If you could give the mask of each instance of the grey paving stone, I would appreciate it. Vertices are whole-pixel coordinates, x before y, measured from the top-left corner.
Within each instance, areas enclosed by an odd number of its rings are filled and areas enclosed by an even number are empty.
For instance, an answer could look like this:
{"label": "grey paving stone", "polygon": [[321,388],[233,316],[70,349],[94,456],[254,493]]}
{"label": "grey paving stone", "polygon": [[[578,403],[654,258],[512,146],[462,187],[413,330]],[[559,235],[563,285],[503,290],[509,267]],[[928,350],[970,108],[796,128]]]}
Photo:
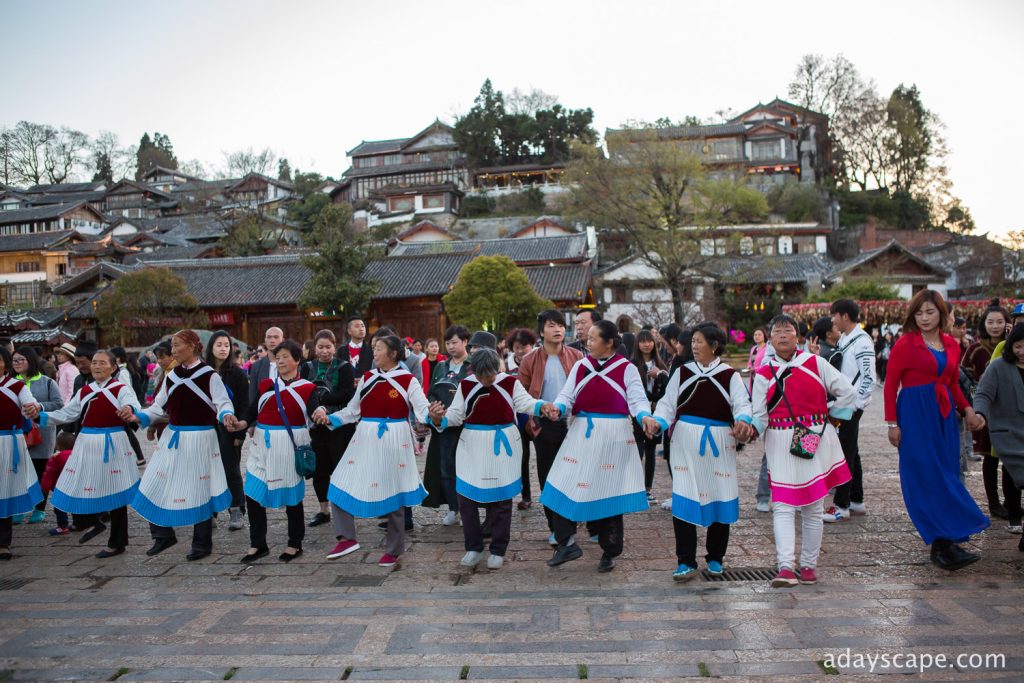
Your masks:
{"label": "grey paving stone", "polygon": [[499,680],[522,679],[567,679],[578,678],[578,669],[576,665],[550,665],[548,666],[511,666],[505,667],[483,666],[471,666],[468,673],[468,680]]}
{"label": "grey paving stone", "polygon": [[0,672],[0,680],[25,681],[105,681],[116,675],[116,669],[53,668],[47,669],[35,669],[15,670],[10,673],[10,677],[5,679],[1,670]]}
{"label": "grey paving stone", "polygon": [[461,672],[461,666],[455,667],[428,666],[418,667],[365,667],[355,666],[349,676],[347,680],[458,680]]}
{"label": "grey paving stone", "polygon": [[137,671],[130,671],[119,677],[117,681],[218,681],[223,680],[230,667],[218,667],[216,668],[159,668]]}
{"label": "grey paving stone", "polygon": [[247,681],[289,681],[298,680],[335,681],[340,679],[344,672],[345,668],[317,667],[239,667],[232,680]]}

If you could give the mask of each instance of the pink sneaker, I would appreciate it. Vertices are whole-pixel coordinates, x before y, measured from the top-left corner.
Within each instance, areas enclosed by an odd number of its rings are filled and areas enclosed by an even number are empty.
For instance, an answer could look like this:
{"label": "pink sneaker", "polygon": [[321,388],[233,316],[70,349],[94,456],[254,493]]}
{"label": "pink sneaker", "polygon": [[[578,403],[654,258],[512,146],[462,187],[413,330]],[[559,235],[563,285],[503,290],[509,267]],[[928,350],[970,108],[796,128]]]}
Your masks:
{"label": "pink sneaker", "polygon": [[398,561],[398,557],[388,554],[384,554],[380,559],[378,564],[382,567],[391,567],[395,565]]}
{"label": "pink sneaker", "polygon": [[799,583],[803,585],[813,585],[817,583],[816,568],[806,567],[802,567],[800,570],[799,579]]}
{"label": "pink sneaker", "polygon": [[354,540],[341,540],[327,555],[327,559],[331,560],[340,558],[359,549],[360,545]]}
{"label": "pink sneaker", "polygon": [[795,573],[788,568],[782,568],[771,582],[771,587],[776,588],[792,587],[798,585],[799,581]]}

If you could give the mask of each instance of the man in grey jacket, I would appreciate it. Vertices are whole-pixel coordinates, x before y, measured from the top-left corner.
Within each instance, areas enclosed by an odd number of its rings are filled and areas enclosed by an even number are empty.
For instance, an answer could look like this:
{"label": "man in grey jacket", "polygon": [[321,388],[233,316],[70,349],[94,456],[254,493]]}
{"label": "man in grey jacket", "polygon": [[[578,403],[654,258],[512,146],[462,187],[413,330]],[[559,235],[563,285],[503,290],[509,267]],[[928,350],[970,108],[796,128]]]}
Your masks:
{"label": "man in grey jacket", "polygon": [[859,305],[851,299],[840,299],[832,303],[830,310],[834,328],[842,334],[837,343],[836,351],[842,354],[841,372],[855,387],[857,395],[853,416],[848,420],[839,421],[838,435],[852,478],[848,483],[835,487],[833,506],[824,511],[824,522],[836,522],[848,519],[851,514],[862,515],[866,512],[864,503],[863,476],[858,444],[860,418],[871,400],[875,381],[874,368],[875,364],[874,345],[870,336],[859,326]]}

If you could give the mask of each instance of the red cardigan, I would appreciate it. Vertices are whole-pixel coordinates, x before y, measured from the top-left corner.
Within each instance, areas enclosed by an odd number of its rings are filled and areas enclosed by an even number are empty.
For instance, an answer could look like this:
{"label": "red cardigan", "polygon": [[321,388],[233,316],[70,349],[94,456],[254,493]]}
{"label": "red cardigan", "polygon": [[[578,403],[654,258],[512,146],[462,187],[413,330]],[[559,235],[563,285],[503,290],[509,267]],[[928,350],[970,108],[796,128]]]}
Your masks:
{"label": "red cardigan", "polygon": [[[957,408],[962,411],[970,406],[959,388],[959,370],[960,348],[957,342],[951,335],[941,334],[947,361],[942,375],[936,380],[938,368],[937,361],[925,343],[920,332],[911,332],[903,335],[892,348],[888,362],[884,390],[885,405],[884,410],[886,422],[896,421],[896,405],[898,388],[935,384],[937,404],[943,417],[948,417],[952,407],[948,396],[951,395]],[[942,391],[943,387],[949,388],[949,393]]]}

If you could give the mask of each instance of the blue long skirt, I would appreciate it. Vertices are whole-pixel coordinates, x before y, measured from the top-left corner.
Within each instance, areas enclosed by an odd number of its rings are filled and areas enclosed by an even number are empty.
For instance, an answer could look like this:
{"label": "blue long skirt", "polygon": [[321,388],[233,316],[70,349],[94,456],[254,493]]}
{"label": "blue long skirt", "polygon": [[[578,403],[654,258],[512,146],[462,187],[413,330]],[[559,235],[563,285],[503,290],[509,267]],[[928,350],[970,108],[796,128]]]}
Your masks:
{"label": "blue long skirt", "polygon": [[936,389],[934,384],[902,388],[897,399],[897,415],[901,433],[901,443],[899,449],[899,468],[902,492],[907,510],[912,521],[925,544],[931,545],[936,539],[944,539],[954,542],[964,542],[972,535],[989,527],[990,523],[959,478],[960,458],[960,437],[955,409],[946,418],[942,418],[936,399]]}

